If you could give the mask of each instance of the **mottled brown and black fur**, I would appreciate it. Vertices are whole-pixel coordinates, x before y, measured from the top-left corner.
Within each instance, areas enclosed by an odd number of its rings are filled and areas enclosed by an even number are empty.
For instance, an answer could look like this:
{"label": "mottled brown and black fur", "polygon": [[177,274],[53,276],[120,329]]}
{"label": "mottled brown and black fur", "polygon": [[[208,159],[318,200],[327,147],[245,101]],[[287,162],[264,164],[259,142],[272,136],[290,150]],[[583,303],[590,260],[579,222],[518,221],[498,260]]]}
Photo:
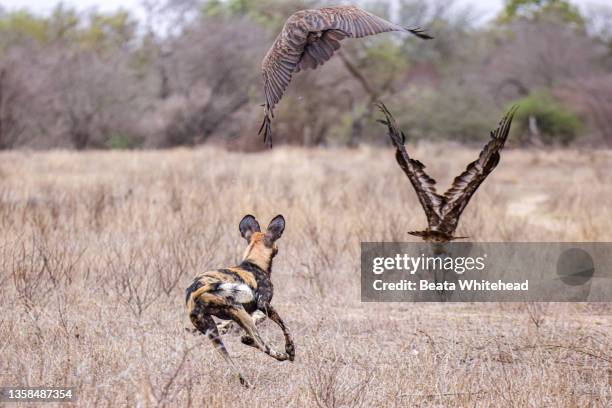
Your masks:
{"label": "mottled brown and black fur", "polygon": [[[234,267],[203,272],[195,277],[193,282],[186,290],[186,301],[188,314],[196,329],[210,338],[216,348],[237,373],[242,384],[249,385],[232,360],[223,343],[213,317],[236,322],[247,333],[241,339],[244,344],[257,348],[279,361],[289,360],[293,362],[295,355],[295,347],[289,330],[272,305],[273,289],[271,278],[272,261],[279,250],[275,243],[281,236],[285,227],[285,221],[281,214],[277,216],[270,222],[266,232],[262,232],[256,219],[251,215],[246,215],[238,225],[242,236],[248,243],[241,263]],[[280,326],[285,338],[285,352],[278,352],[263,341],[256,328],[251,314],[258,310]]]}

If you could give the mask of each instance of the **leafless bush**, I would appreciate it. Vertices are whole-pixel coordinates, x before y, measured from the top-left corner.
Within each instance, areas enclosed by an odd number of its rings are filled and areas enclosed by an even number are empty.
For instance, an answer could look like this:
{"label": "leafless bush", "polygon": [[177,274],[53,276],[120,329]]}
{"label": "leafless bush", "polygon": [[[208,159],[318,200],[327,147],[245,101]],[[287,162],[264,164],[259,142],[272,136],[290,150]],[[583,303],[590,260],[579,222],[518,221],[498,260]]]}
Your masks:
{"label": "leafless bush", "polygon": [[77,149],[83,149],[89,147],[101,147],[112,137],[130,137],[130,121],[136,119],[139,112],[138,97],[142,90],[137,87],[137,79],[128,66],[129,60],[120,53],[101,55],[91,52],[65,51],[60,49],[49,53],[43,62],[50,78],[47,84],[51,87],[46,92],[51,95],[51,107],[54,117],[60,118],[55,128],[58,135],[66,135],[70,144]]}
{"label": "leafless bush", "polygon": [[572,81],[589,77],[602,72],[603,67],[601,63],[606,54],[606,48],[592,40],[587,34],[555,18],[537,22],[520,20],[505,28],[509,34],[500,40],[501,45],[491,51],[480,71],[479,77],[491,86],[491,92],[498,101],[509,97],[524,96],[536,90],[562,88]]}
{"label": "leafless bush", "polygon": [[11,255],[9,266],[14,286],[21,300],[26,308],[30,308],[35,304],[43,306],[49,301],[50,296],[41,296],[41,293],[45,293],[65,287],[73,282],[78,265],[86,249],[70,246],[57,247],[52,245],[43,237],[37,236],[28,241],[23,240],[11,243],[11,247],[16,249]]}
{"label": "leafless bush", "polygon": [[526,303],[525,307],[530,320],[535,326],[538,330],[542,324],[543,324],[545,320],[546,308],[546,304],[536,303]]}
{"label": "leafless bush", "polygon": [[130,249],[126,252],[119,248],[114,248],[106,258],[105,263],[105,267],[111,274],[113,278],[114,287],[117,297],[128,306],[133,315],[137,318],[141,318],[143,313],[158,299],[162,292],[162,288],[156,278],[158,277],[155,273],[155,261],[147,251],[142,250],[135,248]]}
{"label": "leafless bush", "polygon": [[13,244],[16,250],[13,254],[12,262],[10,266],[13,284],[18,294],[18,298],[26,309],[31,309],[37,302],[43,302],[41,306],[50,300],[48,297],[39,297],[38,294],[50,291],[52,287],[51,281],[44,276],[47,271],[44,260],[36,249],[36,244],[34,239],[30,242],[23,242]]}
{"label": "leafless bush", "polygon": [[264,51],[264,32],[249,20],[228,20],[216,21],[208,19],[195,21],[178,36],[161,45],[162,49],[169,49],[163,55],[161,62],[168,89],[169,101],[175,105],[177,100],[181,101],[180,107],[168,118],[162,130],[164,137],[162,142],[164,146],[191,145],[205,141],[213,134],[221,134],[225,137],[232,137],[231,118],[251,101],[249,95],[259,84],[259,73],[257,61]]}
{"label": "leafless bush", "polygon": [[159,253],[154,262],[154,268],[157,272],[159,284],[163,293],[167,296],[173,295],[178,284],[184,280],[186,274],[194,269],[189,266],[193,265],[191,261],[190,249],[184,242],[178,241],[171,241],[168,243],[169,247]]}
{"label": "leafless bush", "polygon": [[566,98],[574,102],[588,119],[606,145],[612,146],[612,98],[609,97],[612,95],[612,76],[608,74],[581,80],[574,82],[567,91]]}
{"label": "leafless bush", "polygon": [[19,107],[24,103],[20,100],[23,96],[24,91],[19,79],[15,78],[16,74],[14,66],[0,66],[0,149],[4,149],[11,148],[16,146],[24,130],[23,121],[19,116],[21,112],[18,112]]}
{"label": "leafless bush", "polygon": [[[350,367],[338,360],[328,362],[323,362],[320,366],[312,368],[309,372],[308,382],[309,386],[309,390],[317,407],[324,408],[357,407],[370,406],[367,401],[367,395],[366,391],[370,382],[375,380],[371,373],[355,373],[355,367]],[[347,375],[342,372],[346,370],[351,371],[351,375]],[[353,376],[355,375],[361,377],[356,382]],[[349,383],[346,378],[352,378]]]}

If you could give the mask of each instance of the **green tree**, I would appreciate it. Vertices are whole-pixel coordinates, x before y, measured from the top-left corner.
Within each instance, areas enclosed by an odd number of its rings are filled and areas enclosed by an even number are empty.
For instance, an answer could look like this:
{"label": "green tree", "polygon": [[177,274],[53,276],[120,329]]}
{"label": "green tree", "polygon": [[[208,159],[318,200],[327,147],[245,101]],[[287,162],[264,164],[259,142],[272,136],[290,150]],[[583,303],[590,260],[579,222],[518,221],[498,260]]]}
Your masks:
{"label": "green tree", "polygon": [[548,92],[538,92],[512,103],[520,106],[516,116],[516,124],[514,132],[521,143],[525,143],[536,138],[546,144],[556,144],[567,145],[574,141],[583,127],[583,124],[579,116],[569,108],[554,98]]}
{"label": "green tree", "polygon": [[585,19],[580,12],[577,7],[572,4],[567,0],[506,0],[504,9],[499,19],[500,21],[505,23],[513,21],[519,18],[523,18],[535,21],[553,16],[560,18],[563,22],[572,24],[583,29],[585,25]]}
{"label": "green tree", "polygon": [[48,17],[37,16],[26,10],[22,10],[0,14],[0,48],[5,49],[22,45],[27,42],[34,41],[40,45],[47,45],[60,41],[70,45],[80,45],[98,51],[126,48],[136,37],[137,22],[127,11],[121,10],[111,13],[104,13],[92,12],[84,18],[73,8],[66,7],[60,3]]}
{"label": "green tree", "polygon": [[105,14],[94,12],[89,15],[89,21],[87,26],[82,29],[79,36],[80,42],[95,49],[101,50],[121,48],[126,48],[135,38],[137,23],[132,17],[128,11],[121,9],[113,13]]}
{"label": "green tree", "polygon": [[204,2],[203,9],[204,15],[210,17],[242,17],[247,16],[262,27],[275,31],[279,31],[282,27],[287,17],[296,11],[320,6],[319,1],[315,0],[231,0],[225,1],[221,0],[208,0]]}
{"label": "green tree", "polygon": [[47,21],[48,30],[47,31],[48,42],[59,40],[68,40],[66,41],[74,40],[80,24],[80,19],[77,12],[74,8],[67,8],[60,2],[54,9]]}
{"label": "green tree", "polygon": [[33,40],[44,45],[48,41],[49,27],[49,23],[47,19],[35,15],[26,10],[19,10],[0,15],[0,43],[3,49],[7,48],[14,45],[20,45],[27,41]]}

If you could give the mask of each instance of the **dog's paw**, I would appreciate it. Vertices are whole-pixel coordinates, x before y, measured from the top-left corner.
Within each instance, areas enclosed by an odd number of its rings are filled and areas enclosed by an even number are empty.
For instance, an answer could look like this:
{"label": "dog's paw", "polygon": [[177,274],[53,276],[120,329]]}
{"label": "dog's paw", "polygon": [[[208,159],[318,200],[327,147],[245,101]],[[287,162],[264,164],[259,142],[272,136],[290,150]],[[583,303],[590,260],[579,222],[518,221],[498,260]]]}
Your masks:
{"label": "dog's paw", "polygon": [[293,343],[286,344],[285,351],[289,357],[290,362],[291,361],[294,361],[295,357],[295,347]]}
{"label": "dog's paw", "polygon": [[243,335],[241,338],[241,342],[246,345],[249,346],[254,346],[255,344],[255,343],[254,339],[250,336],[247,335]]}

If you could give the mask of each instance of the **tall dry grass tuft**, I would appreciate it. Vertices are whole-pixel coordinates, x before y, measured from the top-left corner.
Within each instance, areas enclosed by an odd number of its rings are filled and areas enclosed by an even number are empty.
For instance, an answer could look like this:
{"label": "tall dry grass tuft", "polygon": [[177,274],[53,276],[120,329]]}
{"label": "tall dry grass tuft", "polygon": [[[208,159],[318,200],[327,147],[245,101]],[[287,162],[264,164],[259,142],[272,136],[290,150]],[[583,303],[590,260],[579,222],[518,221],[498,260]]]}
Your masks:
{"label": "tall dry grass tuft", "polygon": [[[276,149],[269,153],[238,155],[208,148],[162,152],[2,153],[0,173],[0,385],[76,386],[80,406],[321,406],[611,406],[612,319],[609,305],[571,304],[362,304],[359,300],[359,241],[410,240],[407,231],[425,227],[425,219],[411,187],[394,162],[392,151],[383,149],[329,150]],[[612,196],[612,153],[600,151],[508,151],[467,209],[457,232],[478,241],[612,241],[612,210],[607,204]],[[236,225],[246,212],[265,220],[281,212],[288,222],[274,266],[275,304],[293,331],[297,346],[296,363],[280,363],[239,343],[239,334],[225,336],[231,353],[257,387],[243,391],[207,340],[184,329],[191,327],[184,311],[184,290],[196,272],[239,262],[244,246]],[[440,146],[423,146],[415,150],[415,157],[433,156],[428,170],[446,186],[478,152],[457,147],[442,156]],[[273,344],[282,344],[282,336],[276,325],[264,322],[261,331]]]}

